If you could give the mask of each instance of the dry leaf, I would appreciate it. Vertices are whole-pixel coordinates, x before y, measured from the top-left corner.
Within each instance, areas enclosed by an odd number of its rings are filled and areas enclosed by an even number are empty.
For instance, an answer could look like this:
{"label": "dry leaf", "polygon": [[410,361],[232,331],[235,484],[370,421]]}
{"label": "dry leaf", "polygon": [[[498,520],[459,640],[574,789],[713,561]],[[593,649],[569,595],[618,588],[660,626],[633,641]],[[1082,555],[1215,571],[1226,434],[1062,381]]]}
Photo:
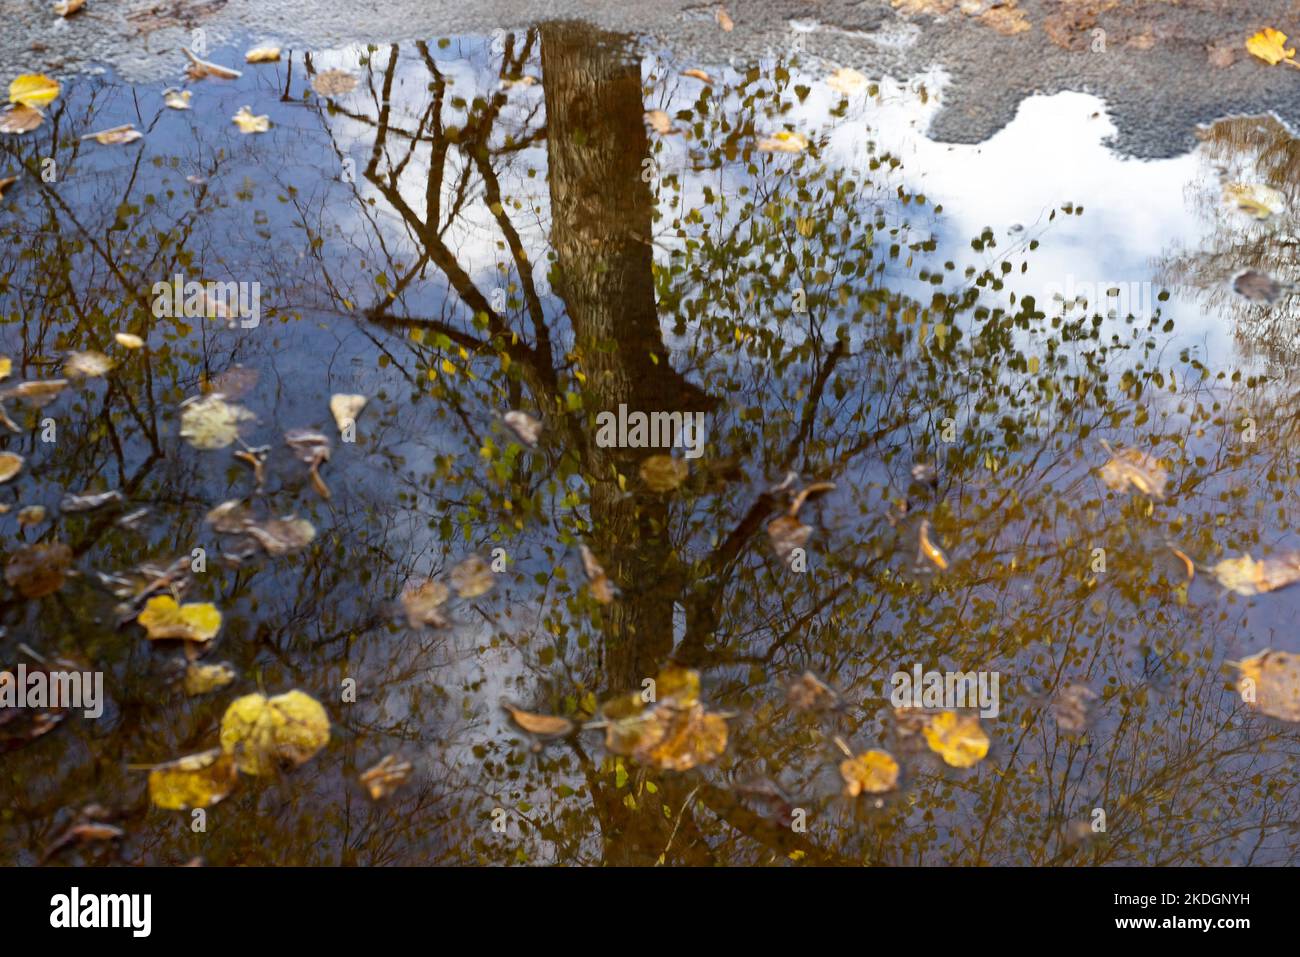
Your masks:
{"label": "dry leaf", "polygon": [[438,627],[444,626],[447,622],[439,609],[450,596],[450,591],[445,584],[431,579],[416,583],[408,583],[401,594],[401,602],[406,613],[410,627],[417,628],[427,625]]}
{"label": "dry leaf", "polygon": [[1276,300],[1282,291],[1282,286],[1269,275],[1255,270],[1247,270],[1234,277],[1233,290],[1250,301],[1262,303],[1270,303]]}
{"label": "dry leaf", "polygon": [[249,107],[245,105],[232,117],[232,121],[239,127],[241,133],[246,134],[268,132],[270,125],[269,115],[253,115]]}
{"label": "dry leaf", "polygon": [[0,452],[0,483],[7,482],[17,475],[24,463],[24,458],[20,455],[8,452]]}
{"label": "dry leaf", "polygon": [[175,88],[169,88],[163,91],[164,104],[169,108],[179,110],[189,110],[191,107],[192,91]]}
{"label": "dry leaf", "polygon": [[280,48],[276,46],[263,46],[252,49],[246,52],[245,59],[247,63],[262,63],[279,61],[281,54]]}
{"label": "dry leaf", "polygon": [[716,12],[715,17],[718,24],[724,32],[731,32],[734,28],[734,22],[724,7],[719,7]]}
{"label": "dry leaf", "polygon": [[18,181],[18,177],[12,177],[0,178],[0,198],[2,198],[9,186]]}
{"label": "dry leaf", "polygon": [[982,728],[978,717],[974,715],[960,715],[950,710],[933,715],[922,730],[925,739],[930,748],[941,756],[945,763],[954,767],[964,768],[973,766],[986,756],[989,748],[989,740]]}
{"label": "dry leaf", "polygon": [[495,577],[490,565],[478,555],[471,555],[453,568],[449,576],[451,584],[461,598],[472,599],[487,593],[494,587]]}
{"label": "dry leaf", "polygon": [[72,551],[67,545],[56,542],[45,544],[35,544],[18,549],[8,560],[5,570],[5,581],[26,598],[38,598],[58,590],[64,582],[66,572],[72,562]]}
{"label": "dry leaf", "polygon": [[702,70],[692,68],[681,71],[683,76],[694,78],[709,84],[713,84],[713,79],[709,74]]}
{"label": "dry leaf", "polygon": [[125,497],[120,490],[112,490],[101,493],[66,494],[60,502],[60,511],[65,512],[76,512],[89,511],[110,503],[124,501]]}
{"label": "dry leaf", "polygon": [[9,102],[35,108],[47,105],[60,95],[60,86],[58,81],[40,74],[24,74],[15,78],[9,85]]}
{"label": "dry leaf", "polygon": [[67,17],[79,11],[84,7],[86,0],[58,0],[53,7],[54,12],[61,17]]}
{"label": "dry leaf", "polygon": [[237,79],[243,75],[240,71],[199,59],[190,49],[182,48],[182,51],[190,61],[186,74],[193,79],[201,79],[207,77],[214,77],[224,79]]}
{"label": "dry leaf", "polygon": [[1287,35],[1271,27],[1265,27],[1264,29],[1247,39],[1245,45],[1247,50],[1256,57],[1271,65],[1275,65],[1281,62],[1287,62],[1294,66],[1300,66],[1293,59],[1296,52],[1294,48],[1286,48]]}
{"label": "dry leaf", "polygon": [[295,429],[285,433],[286,442],[299,460],[309,465],[312,483],[317,492],[326,500],[331,498],[330,491],[319,474],[319,466],[330,459],[331,449],[329,438],[315,430]]}
{"label": "dry leaf", "polygon": [[1112,455],[1111,459],[1101,467],[1100,474],[1102,481],[1113,490],[1122,492],[1131,487],[1146,495],[1161,501],[1164,497],[1168,477],[1166,471],[1156,459],[1134,448],[1128,448]]}
{"label": "dry leaf", "polygon": [[142,138],[143,134],[130,124],[119,126],[81,136],[81,140],[93,139],[102,145],[116,145],[129,143]]}
{"label": "dry leaf", "polygon": [[132,349],[138,349],[144,347],[144,341],[141,337],[128,333],[116,333],[115,338],[116,342],[125,348]]}
{"label": "dry leaf", "polygon": [[19,105],[9,108],[0,118],[0,133],[17,134],[28,132],[40,126],[44,119],[44,114],[38,109],[28,106]]}
{"label": "dry leaf", "polygon": [[329,742],[330,726],[327,714],[319,702],[301,691],[293,690],[269,699],[260,694],[244,695],[230,704],[222,718],[220,736],[222,752],[234,756],[239,771],[255,776],[274,773],[282,764],[301,765],[322,749]]}
{"label": "dry leaf", "polygon": [[1266,650],[1236,664],[1240,671],[1237,686],[1239,692],[1248,705],[1261,713],[1287,721],[1300,722],[1300,655]]}
{"label": "dry leaf", "polygon": [[890,791],[896,786],[900,770],[897,762],[887,751],[872,749],[859,755],[842,761],[839,767],[841,775],[845,782],[845,794],[850,797],[855,797],[863,793],[876,794]]}
{"label": "dry leaf", "polygon": [[504,422],[528,447],[533,447],[537,444],[543,429],[542,422],[528,414],[521,411],[510,411],[504,414]]}
{"label": "dry leaf", "polygon": [[662,454],[655,454],[643,459],[639,468],[640,478],[647,488],[656,493],[667,493],[679,487],[689,475],[689,465],[687,461]]}
{"label": "dry leaf", "polygon": [[3,398],[13,397],[21,399],[38,408],[42,407],[47,404],[60,394],[67,385],[67,380],[35,380],[21,383],[3,392]]}
{"label": "dry leaf", "polygon": [[502,705],[519,727],[532,734],[550,737],[566,736],[574,731],[576,727],[575,722],[563,717],[539,714],[526,711],[504,701]]}
{"label": "dry leaf", "polygon": [[695,703],[682,708],[671,702],[663,702],[653,709],[653,720],[660,725],[661,730],[653,743],[647,740],[632,751],[632,757],[642,763],[649,764],[664,770],[685,771],[716,759],[725,749],[728,737],[728,729],[725,719],[719,714],[707,712],[701,704]]}
{"label": "dry leaf", "polygon": [[807,137],[800,133],[792,131],[781,131],[769,137],[761,139],[758,144],[758,150],[766,152],[799,153],[808,148],[809,142]]}
{"label": "dry leaf", "polygon": [[329,407],[340,433],[347,434],[349,430],[355,428],[355,421],[366,404],[367,399],[364,395],[350,394],[333,394],[330,399]]}
{"label": "dry leaf", "polygon": [[24,507],[17,513],[17,519],[21,527],[32,527],[39,524],[45,520],[47,512],[44,506],[38,505]]}
{"label": "dry leaf", "polygon": [[219,632],[222,622],[222,614],[212,603],[188,603],[180,606],[170,595],[157,595],[149,599],[137,619],[150,640],[177,639],[202,643],[209,641]]}
{"label": "dry leaf", "polygon": [[353,91],[357,85],[357,78],[348,71],[333,69],[316,74],[312,77],[311,86],[316,93],[326,97],[344,95]]}
{"label": "dry leaf", "polygon": [[217,803],[229,794],[237,782],[237,771],[233,758],[216,747],[208,751],[183,757],[171,762],[156,766],[150,771],[148,784],[150,799],[155,807],[171,810],[184,810],[208,807]]}
{"label": "dry leaf", "polygon": [[304,548],[314,540],[316,532],[309,520],[291,517],[283,519],[274,519],[258,524],[248,524],[242,530],[255,540],[270,556],[277,557]]}
{"label": "dry leaf", "polygon": [[412,766],[409,762],[401,761],[394,755],[388,755],[377,764],[360,775],[359,782],[365,786],[372,800],[380,800],[388,796],[408,778],[412,770]]}

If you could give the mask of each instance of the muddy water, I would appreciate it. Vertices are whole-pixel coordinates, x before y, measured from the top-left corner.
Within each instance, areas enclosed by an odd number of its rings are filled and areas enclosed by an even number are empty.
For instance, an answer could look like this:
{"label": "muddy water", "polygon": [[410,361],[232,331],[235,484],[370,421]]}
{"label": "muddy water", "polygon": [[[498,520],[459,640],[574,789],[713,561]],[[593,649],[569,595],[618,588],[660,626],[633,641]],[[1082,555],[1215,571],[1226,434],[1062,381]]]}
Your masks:
{"label": "muddy water", "polygon": [[[1243,704],[1230,663],[1269,647],[1294,652],[1297,591],[1230,595],[1206,571],[1221,558],[1294,549],[1294,218],[1300,146],[1273,120],[1222,121],[1184,158],[1142,163],[1111,152],[1104,103],[1073,93],[1026,101],[1013,125],[978,147],[932,143],[923,133],[947,82],[937,74],[838,92],[818,63],[700,64],[569,24],[508,35],[287,55],[230,80],[191,81],[192,110],[166,109],[161,88],[92,77],[70,82],[38,131],[0,139],[0,175],[22,175],[0,203],[0,353],[14,360],[10,382],[55,378],[69,353],[100,349],[118,362],[108,376],[77,379],[48,406],[5,402],[16,427],[2,442],[26,464],[0,491],[6,559],[30,542],[66,542],[75,574],[43,598],[0,597],[3,665],[62,658],[105,675],[104,715],[71,714],[39,736],[24,716],[1,724],[0,854],[5,862],[780,864],[1292,863],[1296,856],[1296,729]],[[333,727],[329,746],[298,769],[241,782],[196,831],[192,814],[151,808],[142,767],[215,746],[224,708],[238,695],[297,688],[323,702]],[[683,772],[609,752],[599,727],[562,741],[537,742],[509,722],[500,701],[589,721],[598,702],[641,687],[670,661],[700,670],[704,702],[729,716],[726,751]],[[185,650],[120,619],[114,581],[146,562],[164,566],[203,549],[183,598],[216,603],[225,621],[201,659],[233,666],[234,683],[199,697],[184,693]],[[997,713],[980,718],[990,749],[973,767],[950,767],[893,713],[891,676],[920,669],[998,674]],[[618,408],[702,414],[705,448],[678,489],[653,492],[639,473],[656,448],[603,446],[596,416]],[[231,447],[199,450],[179,436],[182,401],[217,391],[253,412],[240,443],[270,449],[262,484]],[[398,597],[407,583],[441,575],[473,553],[502,569],[490,594],[448,603],[445,627],[411,628]],[[244,554],[203,517],[232,498],[263,515],[308,518],[318,536],[294,555]],[[175,277],[258,285],[256,317],[156,316],[154,287]],[[1098,477],[1109,447],[1142,449],[1169,471],[1164,499],[1109,489]],[[888,749],[902,768],[892,792],[848,798],[838,769],[844,750]],[[777,556],[766,528],[813,481],[836,486],[798,511],[811,534],[797,563]],[[298,427],[333,436],[325,500],[282,437]],[[1225,182],[1276,187],[1287,207],[1261,222],[1222,202]],[[369,799],[357,775],[391,753],[413,764],[411,779],[381,803]],[[124,838],[50,850],[88,804]],[[838,707],[801,712],[785,689],[807,670],[836,690]],[[1267,272],[1284,285],[1275,304],[1252,303],[1231,289],[1243,269]],[[352,442],[339,437],[328,408],[335,392],[367,396]],[[583,574],[579,544],[590,547],[619,593],[601,604]],[[546,430],[532,449],[503,423],[511,408],[539,416]],[[125,500],[83,513],[60,508],[64,494],[117,490]],[[146,135],[134,144],[101,145],[80,136],[129,122]],[[762,151],[758,142],[785,129],[809,138],[800,153]],[[245,103],[271,127],[246,136],[229,119]],[[357,77],[352,92],[316,93],[331,69]],[[923,524],[946,569],[918,550]],[[48,515],[24,528],[16,514],[36,504]],[[242,51],[220,48],[209,59],[235,65]],[[115,343],[121,331],[144,338],[139,351]]]}

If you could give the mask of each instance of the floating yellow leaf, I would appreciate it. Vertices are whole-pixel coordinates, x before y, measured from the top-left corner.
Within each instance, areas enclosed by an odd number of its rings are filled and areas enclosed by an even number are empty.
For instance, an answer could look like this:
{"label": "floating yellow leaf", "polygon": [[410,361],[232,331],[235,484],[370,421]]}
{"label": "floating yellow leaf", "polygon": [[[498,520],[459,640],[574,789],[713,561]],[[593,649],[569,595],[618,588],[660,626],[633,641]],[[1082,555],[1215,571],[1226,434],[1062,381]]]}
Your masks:
{"label": "floating yellow leaf", "polygon": [[233,756],[240,771],[253,775],[273,774],[281,764],[300,765],[312,757],[329,742],[330,730],[328,716],[319,702],[297,689],[269,699],[260,694],[245,695],[232,702],[222,718],[220,736],[222,751]]}
{"label": "floating yellow leaf", "polygon": [[9,88],[9,101],[23,106],[35,108],[47,105],[59,96],[60,86],[56,80],[40,74],[24,74],[11,81]]}
{"label": "floating yellow leaf", "polygon": [[163,91],[164,104],[169,108],[179,110],[189,110],[191,107],[192,91],[173,88],[169,88]]}
{"label": "floating yellow leaf", "polygon": [[237,771],[233,757],[216,748],[208,751],[183,757],[169,763],[156,766],[150,771],[148,784],[151,802],[158,808],[170,810],[184,810],[207,807],[217,803],[229,794],[237,782]]}
{"label": "floating yellow leaf", "polygon": [[33,107],[22,105],[16,105],[7,110],[0,118],[0,133],[21,134],[32,130],[40,126],[44,119],[44,115],[40,110]]}
{"label": "floating yellow leaf", "polygon": [[647,456],[640,464],[639,472],[642,481],[652,492],[663,493],[672,491],[679,487],[689,475],[689,465],[685,460],[662,454]]}
{"label": "floating yellow leaf", "polygon": [[461,598],[471,599],[487,593],[494,587],[495,577],[490,565],[478,555],[471,555],[453,568],[449,576],[451,584]]}
{"label": "floating yellow leaf", "polygon": [[807,137],[800,133],[792,131],[781,131],[771,136],[761,139],[758,144],[759,150],[767,152],[800,153],[808,147],[809,143]]}
{"label": "floating yellow leaf", "polygon": [[716,759],[725,749],[728,737],[728,729],[725,719],[719,714],[707,712],[701,704],[696,703],[684,707],[669,702],[656,706],[653,711],[654,720],[661,725],[662,732],[654,743],[644,742],[631,753],[637,761],[672,771],[685,771]]}
{"label": "floating yellow leaf", "polygon": [[158,595],[149,599],[138,618],[139,624],[144,627],[150,640],[177,639],[198,642],[210,641],[220,630],[222,619],[220,611],[211,603],[188,603],[180,606],[170,595]]}
{"label": "floating yellow leaf", "polygon": [[253,115],[249,107],[245,104],[232,118],[233,122],[239,127],[241,133],[246,134],[268,132],[270,125],[269,115]]}
{"label": "floating yellow leaf", "polygon": [[527,413],[511,410],[504,415],[504,421],[527,446],[534,447],[539,439],[543,429],[542,422]]}
{"label": "floating yellow leaf", "polygon": [[866,76],[858,71],[850,68],[840,68],[828,78],[827,83],[833,90],[848,95],[854,94],[866,88],[868,84],[868,80]]}
{"label": "floating yellow leaf", "polygon": [[366,404],[367,399],[364,395],[350,394],[333,394],[328,405],[340,432],[346,434],[349,429],[355,428],[356,419]]}
{"label": "floating yellow leaf", "polygon": [[81,140],[93,139],[102,145],[116,145],[129,143],[142,138],[143,134],[130,124],[126,124],[82,136]]}
{"label": "floating yellow leaf", "polygon": [[530,733],[542,736],[564,736],[570,734],[576,727],[573,721],[563,717],[532,713],[503,702],[503,706],[517,725],[524,730]]}
{"label": "floating yellow leaf", "polygon": [[1233,559],[1221,560],[1210,571],[1223,587],[1242,595],[1249,596],[1273,591],[1300,580],[1300,553],[1286,552],[1258,561],[1246,555]]}
{"label": "floating yellow leaf", "polygon": [[20,471],[24,463],[24,458],[20,455],[8,452],[0,452],[0,483],[8,482],[11,479]]}
{"label": "floating yellow leaf", "polygon": [[923,520],[920,525],[919,538],[919,557],[923,557],[931,562],[941,570],[945,570],[950,566],[943,551],[931,541],[929,534],[931,526],[928,520]]}
{"label": "floating yellow leaf", "polygon": [[989,740],[976,715],[960,715],[950,710],[932,716],[923,729],[923,734],[929,747],[941,756],[944,762],[954,767],[964,768],[973,766],[985,757],[989,748]]}
{"label": "floating yellow leaf", "polygon": [[1293,722],[1300,722],[1300,655],[1265,650],[1236,664],[1239,669],[1238,690],[1248,705],[1266,715]]}
{"label": "floating yellow leaf", "polygon": [[1272,216],[1282,213],[1286,207],[1286,198],[1280,191],[1272,187],[1262,184],[1230,183],[1224,187],[1223,194],[1225,201],[1262,222]]}
{"label": "floating yellow leaf", "polygon": [[0,380],[7,378],[12,372],[12,360],[8,357],[0,356]]}
{"label": "floating yellow leaf", "polygon": [[247,63],[256,63],[275,62],[279,60],[281,55],[281,51],[279,47],[270,45],[255,48],[246,52],[245,59]]}
{"label": "floating yellow leaf", "polygon": [[1287,35],[1271,27],[1265,27],[1264,29],[1247,39],[1245,44],[1248,51],[1253,55],[1271,65],[1275,65],[1281,62],[1287,62],[1294,66],[1300,66],[1293,59],[1296,52],[1294,48],[1286,48]]}
{"label": "floating yellow leaf", "polygon": [[209,450],[227,447],[238,438],[242,424],[254,418],[252,413],[240,406],[226,402],[221,394],[213,393],[206,396],[191,399],[182,405],[180,435],[197,449]]}
{"label": "floating yellow leaf", "polygon": [[394,755],[388,755],[377,764],[360,775],[359,780],[365,786],[372,800],[380,800],[389,795],[408,778],[412,770],[412,766],[409,762],[401,761]]}
{"label": "floating yellow leaf", "polygon": [[321,72],[314,75],[311,81],[311,85],[314,91],[323,96],[338,96],[352,92],[357,85],[357,78],[346,71],[334,69]]}
{"label": "floating yellow leaf", "polygon": [[900,770],[897,762],[887,751],[873,749],[841,762],[840,773],[845,782],[845,795],[855,797],[863,793],[876,794],[890,791],[896,786]]}
{"label": "floating yellow leaf", "polygon": [[217,690],[230,684],[237,677],[234,670],[228,663],[202,664],[191,662],[187,667],[183,681],[183,689],[187,695],[196,696]]}
{"label": "floating yellow leaf", "polygon": [[115,365],[114,361],[102,353],[94,350],[89,350],[82,352],[75,352],[70,354],[64,363],[64,373],[72,378],[83,377],[101,377],[107,374]]}
{"label": "floating yellow leaf", "polygon": [[647,111],[645,115],[652,129],[656,132],[662,135],[666,135],[675,132],[672,123],[671,117],[664,110],[657,109]]}
{"label": "floating yellow leaf", "polygon": [[1130,487],[1150,497],[1160,500],[1164,498],[1168,475],[1158,460],[1137,449],[1130,448],[1114,454],[1111,459],[1101,467],[1100,476],[1105,485],[1116,491],[1125,491]]}

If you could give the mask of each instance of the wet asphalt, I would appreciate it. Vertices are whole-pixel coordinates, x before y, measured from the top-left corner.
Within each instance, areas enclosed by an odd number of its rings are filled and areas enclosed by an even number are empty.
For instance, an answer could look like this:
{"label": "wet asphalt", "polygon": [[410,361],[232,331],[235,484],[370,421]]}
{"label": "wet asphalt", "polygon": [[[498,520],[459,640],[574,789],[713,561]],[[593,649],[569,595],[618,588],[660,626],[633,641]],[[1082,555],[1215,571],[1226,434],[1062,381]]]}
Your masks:
{"label": "wet asphalt", "polygon": [[[865,0],[726,0],[733,29],[724,32],[715,17],[718,4],[669,0],[386,0],[87,0],[85,9],[64,21],[52,13],[53,0],[0,0],[0,59],[8,76],[36,70],[64,77],[110,68],[132,82],[180,77],[184,62],[179,50],[201,28],[209,48],[270,40],[292,49],[323,49],[357,42],[384,43],[521,28],[545,19],[584,19],[608,29],[652,38],[704,68],[799,50],[806,63],[852,66],[870,75],[903,78],[938,67],[952,78],[930,132],[935,139],[958,143],[980,143],[1011,121],[1025,96],[1069,90],[1094,93],[1105,101],[1119,130],[1113,146],[1137,158],[1174,156],[1194,146],[1196,126],[1227,115],[1272,112],[1293,129],[1300,129],[1300,70],[1281,65],[1269,67],[1245,53],[1244,39],[1267,24],[1300,37],[1300,2],[1197,0],[1025,0],[990,11],[995,0],[963,0],[933,0]],[[949,11],[940,15],[910,11],[909,5]],[[1008,35],[1015,22],[1026,27]]]}

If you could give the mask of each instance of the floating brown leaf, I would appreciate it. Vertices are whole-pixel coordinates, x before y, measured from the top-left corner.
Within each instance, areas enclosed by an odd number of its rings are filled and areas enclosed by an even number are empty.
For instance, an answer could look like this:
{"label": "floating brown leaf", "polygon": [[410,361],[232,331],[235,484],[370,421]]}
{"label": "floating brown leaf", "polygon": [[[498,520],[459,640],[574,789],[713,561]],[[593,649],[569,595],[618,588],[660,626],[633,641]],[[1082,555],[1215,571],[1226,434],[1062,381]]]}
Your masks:
{"label": "floating brown leaf", "polygon": [[81,10],[84,7],[86,0],[58,0],[53,7],[54,12],[59,16],[65,18],[70,16]]}
{"label": "floating brown leaf", "polygon": [[517,725],[524,730],[532,734],[553,737],[565,736],[573,732],[576,726],[572,720],[563,717],[534,713],[519,708],[507,702],[503,702],[503,706]]}
{"label": "floating brown leaf", "polygon": [[224,79],[236,79],[243,75],[240,71],[199,59],[190,49],[182,48],[182,51],[190,61],[186,74],[193,79],[201,79],[207,77],[214,77]]}
{"label": "floating brown leaf", "polygon": [[131,123],[87,134],[82,136],[81,140],[93,139],[102,145],[118,145],[133,142],[143,137],[143,133],[135,129]]}
{"label": "floating brown leaf", "polygon": [[495,577],[490,565],[478,555],[471,555],[453,568],[449,576],[451,584],[461,598],[470,599],[486,594],[494,587]]}
{"label": "floating brown leaf", "polygon": [[22,105],[15,105],[0,115],[0,133],[13,134],[22,134],[35,129],[40,126],[44,119],[44,115],[38,108]]}
{"label": "floating brown leaf", "polygon": [[1111,459],[1102,466],[1100,473],[1102,481],[1113,490],[1123,492],[1131,487],[1143,494],[1158,500],[1164,499],[1168,476],[1166,471],[1155,458],[1137,449],[1129,448],[1113,454]]}
{"label": "floating brown leaf", "polygon": [[795,549],[805,546],[811,536],[812,528],[800,522],[797,517],[788,514],[779,517],[768,524],[767,531],[774,550],[784,563],[789,564]]}
{"label": "floating brown leaf", "polygon": [[309,465],[313,486],[320,495],[327,500],[331,498],[331,493],[319,474],[319,466],[330,459],[331,451],[331,442],[323,433],[305,429],[295,429],[285,433],[286,442],[299,460]]}
{"label": "floating brown leaf", "polygon": [[675,458],[669,455],[657,454],[646,457],[640,464],[639,473],[642,481],[652,492],[663,493],[673,491],[681,485],[689,475],[689,464],[684,460]]}
{"label": "floating brown leaf", "polygon": [[38,598],[58,590],[63,585],[66,573],[72,562],[72,551],[66,544],[54,543],[29,545],[19,549],[8,560],[5,570],[5,581],[26,598]]}
{"label": "floating brown leaf", "polygon": [[1300,655],[1266,650],[1239,662],[1238,692],[1251,707],[1266,715],[1292,722],[1300,722]]}
{"label": "floating brown leaf", "polygon": [[1057,724],[1062,730],[1072,733],[1083,732],[1089,721],[1092,703],[1098,696],[1087,685],[1076,683],[1062,688],[1052,699],[1051,710]]}
{"label": "floating brown leaf", "polygon": [[17,475],[21,469],[25,461],[23,457],[14,453],[6,452],[0,452],[0,483],[7,482]]}
{"label": "floating brown leaf", "polygon": [[513,410],[504,414],[504,421],[527,446],[534,447],[537,443],[543,430],[542,422],[530,415],[521,411]]}
{"label": "floating brown leaf", "polygon": [[213,450],[227,447],[237,440],[244,424],[254,419],[253,413],[239,405],[227,402],[221,393],[213,393],[208,395],[189,399],[182,404],[180,435],[194,447],[203,450]]}
{"label": "floating brown leaf", "polygon": [[588,546],[580,544],[580,554],[592,597],[601,604],[609,604],[615,599],[614,589],[604,570]]}
{"label": "floating brown leaf", "polygon": [[412,770],[412,765],[408,762],[399,760],[395,755],[388,755],[377,764],[360,775],[359,780],[365,786],[372,800],[380,800],[388,796],[408,778]]}
{"label": "floating brown leaf", "polygon": [[943,551],[933,543],[930,537],[930,524],[928,520],[923,520],[920,524],[918,558],[923,557],[928,560],[941,570],[945,570],[950,566]]}
{"label": "floating brown leaf", "polygon": [[64,363],[64,371],[70,378],[87,377],[102,377],[112,370],[115,364],[113,360],[101,352],[94,350],[70,353]]}
{"label": "floating brown leaf", "polygon": [[175,88],[168,88],[163,91],[164,104],[169,108],[177,110],[189,110],[191,107],[192,91]]}
{"label": "floating brown leaf", "polygon": [[1236,276],[1233,283],[1233,290],[1250,301],[1262,303],[1273,303],[1281,293],[1282,287],[1276,280],[1264,273],[1254,270],[1247,270]]}
{"label": "floating brown leaf", "polygon": [[1257,561],[1246,555],[1233,559],[1222,560],[1210,570],[1223,587],[1246,597],[1276,590],[1300,580],[1300,552],[1285,552]]}
{"label": "floating brown leaf", "polygon": [[60,510],[64,512],[78,512],[94,510],[107,504],[124,501],[123,493],[118,489],[100,493],[72,494],[65,495],[60,504]]}
{"label": "floating brown leaf", "polygon": [[798,710],[812,710],[833,707],[839,702],[839,695],[830,687],[810,672],[806,672],[787,687],[787,700],[792,707]]}
{"label": "floating brown leaf", "polygon": [[56,380],[36,380],[24,382],[4,391],[2,395],[6,398],[11,397],[18,398],[37,408],[43,407],[59,395],[68,384],[67,380],[63,379]]}
{"label": "floating brown leaf", "polygon": [[304,548],[314,540],[317,531],[307,519],[291,518],[274,519],[259,523],[249,523],[243,530],[257,542],[270,556],[277,557]]}
{"label": "floating brown leaf", "polygon": [[447,623],[439,608],[450,598],[450,591],[446,585],[433,579],[420,582],[408,583],[401,594],[401,602],[406,613],[410,627],[417,628],[426,625],[441,627]]}
{"label": "floating brown leaf", "polygon": [[357,78],[352,74],[346,71],[334,69],[325,71],[314,75],[311,81],[312,89],[318,94],[328,97],[345,95],[353,91],[357,85]]}

